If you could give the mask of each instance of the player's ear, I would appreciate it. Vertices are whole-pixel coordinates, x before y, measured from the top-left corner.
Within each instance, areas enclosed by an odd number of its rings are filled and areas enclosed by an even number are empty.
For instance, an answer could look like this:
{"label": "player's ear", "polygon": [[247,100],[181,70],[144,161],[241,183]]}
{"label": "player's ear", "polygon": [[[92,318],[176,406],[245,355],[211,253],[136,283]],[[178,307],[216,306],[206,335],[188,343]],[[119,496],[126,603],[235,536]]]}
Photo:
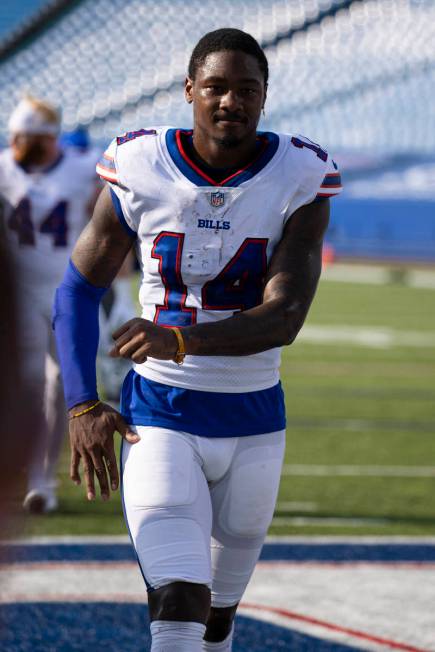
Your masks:
{"label": "player's ear", "polygon": [[188,77],[186,77],[185,82],[185,98],[188,103],[192,103],[193,101],[193,80],[192,80]]}
{"label": "player's ear", "polygon": [[266,101],[267,97],[268,83],[266,82],[264,86],[264,96],[262,110],[264,110],[264,108]]}

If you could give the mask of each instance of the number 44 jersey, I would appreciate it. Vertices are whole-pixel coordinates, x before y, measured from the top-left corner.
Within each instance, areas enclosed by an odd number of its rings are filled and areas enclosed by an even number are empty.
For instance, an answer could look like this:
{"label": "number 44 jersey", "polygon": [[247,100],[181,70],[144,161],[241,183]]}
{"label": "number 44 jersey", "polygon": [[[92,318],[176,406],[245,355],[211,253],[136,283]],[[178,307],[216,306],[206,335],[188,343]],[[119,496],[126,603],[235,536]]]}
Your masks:
{"label": "number 44 jersey", "polygon": [[46,297],[50,301],[55,289],[62,279],[72,248],[88,219],[88,204],[95,189],[95,164],[97,157],[93,154],[82,154],[72,149],[60,153],[58,159],[47,169],[27,170],[15,162],[11,149],[0,152],[0,219],[3,223],[7,234],[9,248],[15,268],[16,276],[21,288],[29,288],[34,296]]}
{"label": "number 44 jersey", "polygon": [[[198,323],[207,323],[227,318],[239,311],[245,311],[261,303],[267,266],[287,222],[300,206],[340,193],[341,187],[340,176],[330,156],[316,144],[300,136],[258,133],[256,157],[250,164],[217,183],[191,160],[184,145],[191,132],[172,128],[155,128],[128,133],[113,141],[97,167],[97,173],[110,183],[114,205],[120,220],[131,235],[135,237],[142,278],[139,295],[143,317],[159,325],[185,327]],[[273,387],[279,380],[280,348],[247,356],[186,356],[184,365],[149,358],[145,363],[135,365],[135,371],[148,379],[168,385],[213,392],[249,392]]]}

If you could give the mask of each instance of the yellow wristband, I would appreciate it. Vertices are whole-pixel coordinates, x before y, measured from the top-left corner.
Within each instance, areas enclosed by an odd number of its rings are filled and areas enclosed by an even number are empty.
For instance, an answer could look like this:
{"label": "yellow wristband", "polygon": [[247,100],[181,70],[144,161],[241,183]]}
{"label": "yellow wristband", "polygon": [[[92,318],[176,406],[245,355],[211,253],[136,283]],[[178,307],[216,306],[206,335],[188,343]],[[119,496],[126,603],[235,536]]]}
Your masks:
{"label": "yellow wristband", "polygon": [[184,339],[182,335],[181,330],[177,327],[171,327],[171,329],[175,334],[177,339],[178,345],[178,349],[173,359],[178,365],[183,364],[186,353]]}
{"label": "yellow wristband", "polygon": [[101,401],[99,400],[93,404],[85,409],[79,412],[74,414],[69,417],[70,420],[77,417],[81,416],[91,411],[101,403]]}

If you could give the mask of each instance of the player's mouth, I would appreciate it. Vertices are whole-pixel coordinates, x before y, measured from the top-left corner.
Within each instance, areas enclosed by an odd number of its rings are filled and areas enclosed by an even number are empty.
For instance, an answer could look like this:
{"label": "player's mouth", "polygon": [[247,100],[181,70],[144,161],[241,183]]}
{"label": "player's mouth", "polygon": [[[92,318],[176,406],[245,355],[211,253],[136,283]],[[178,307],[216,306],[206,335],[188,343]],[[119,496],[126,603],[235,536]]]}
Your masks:
{"label": "player's mouth", "polygon": [[238,126],[246,124],[247,121],[245,117],[237,115],[225,114],[227,115],[218,115],[214,116],[214,122],[219,124],[222,126],[227,127],[225,126],[231,127]]}

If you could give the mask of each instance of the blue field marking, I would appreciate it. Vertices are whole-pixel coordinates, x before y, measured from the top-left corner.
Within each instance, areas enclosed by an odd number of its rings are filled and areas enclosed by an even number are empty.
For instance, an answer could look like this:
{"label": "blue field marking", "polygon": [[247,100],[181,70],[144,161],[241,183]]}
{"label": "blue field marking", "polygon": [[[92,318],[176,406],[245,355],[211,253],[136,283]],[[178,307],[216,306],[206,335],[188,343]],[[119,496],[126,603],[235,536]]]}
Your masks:
{"label": "blue field marking", "polygon": [[324,562],[431,562],[435,562],[435,544],[391,543],[355,543],[318,543],[314,544],[306,543],[276,543],[264,545],[260,559],[264,561]]}
{"label": "blue field marking", "polygon": [[[382,562],[386,563],[409,562],[435,562],[435,544],[414,543],[363,543],[269,543],[264,546],[260,557],[260,561],[317,562],[333,563],[360,562]],[[0,554],[0,561],[4,563],[47,562],[78,562],[82,561],[120,562],[137,561],[130,543],[119,543],[107,544],[87,543],[19,544],[3,545]]]}
{"label": "blue field marking", "polygon": [[[107,603],[24,603],[26,604],[0,605],[0,652],[89,652],[89,650],[104,650],[104,652],[136,652],[149,649],[150,644],[148,610],[146,605]],[[233,652],[357,652],[359,648],[352,647],[323,640],[268,623],[243,616],[238,616]]]}
{"label": "blue field marking", "polygon": [[135,562],[136,559],[132,545],[128,543],[124,544],[108,544],[78,543],[68,544],[57,543],[53,544],[13,544],[9,546],[6,544],[1,552],[1,560],[3,563],[50,562],[78,562],[82,561],[123,562],[128,561]]}

